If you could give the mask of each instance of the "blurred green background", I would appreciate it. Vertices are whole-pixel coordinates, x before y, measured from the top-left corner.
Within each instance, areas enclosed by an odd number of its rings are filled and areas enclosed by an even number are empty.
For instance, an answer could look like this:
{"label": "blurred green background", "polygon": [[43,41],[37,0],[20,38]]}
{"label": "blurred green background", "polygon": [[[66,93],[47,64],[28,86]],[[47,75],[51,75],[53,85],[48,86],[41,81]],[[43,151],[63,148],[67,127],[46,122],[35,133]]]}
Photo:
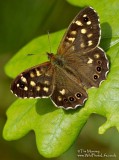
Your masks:
{"label": "blurred green background", "polygon": [[[47,159],[43,157],[38,153],[35,142],[35,137],[33,132],[31,132],[21,139],[16,141],[9,141],[11,142],[5,141],[2,137],[2,132],[4,125],[6,121],[6,111],[10,104],[15,100],[15,96],[10,93],[10,87],[11,79],[5,75],[4,68],[5,65],[14,54],[27,43],[34,38],[47,33],[49,31],[50,33],[55,32],[62,29],[67,28],[74,16],[78,13],[81,8],[70,5],[67,1],[63,0],[16,0],[0,0],[0,69],[0,129],[0,159],[3,160],[43,160]],[[111,160],[115,159],[119,159],[119,134],[116,129],[113,128],[108,130],[104,135],[98,135],[98,127],[106,120],[103,117],[93,114],[88,121],[76,141],[70,149],[65,153],[61,156],[56,158],[51,158],[54,160],[75,160],[79,159],[84,160],[88,158],[81,158],[77,157],[77,151],[81,149],[97,150],[102,153],[113,154],[115,153],[117,156],[117,158],[109,158]],[[100,158],[105,160],[109,159],[107,158]],[[87,159],[92,159],[91,157]],[[48,43],[45,45],[49,45]]]}

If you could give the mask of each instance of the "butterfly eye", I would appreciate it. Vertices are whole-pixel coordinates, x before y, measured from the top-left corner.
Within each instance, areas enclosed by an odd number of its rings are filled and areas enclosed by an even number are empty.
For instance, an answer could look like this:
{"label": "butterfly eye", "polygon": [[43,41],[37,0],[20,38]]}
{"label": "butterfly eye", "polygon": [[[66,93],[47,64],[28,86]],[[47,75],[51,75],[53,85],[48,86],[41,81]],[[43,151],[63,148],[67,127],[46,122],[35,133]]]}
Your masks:
{"label": "butterfly eye", "polygon": [[63,98],[64,102],[68,102],[68,99],[64,98],[64,100]]}
{"label": "butterfly eye", "polygon": [[97,80],[99,77],[96,73],[94,76],[94,80]]}
{"label": "butterfly eye", "polygon": [[81,98],[82,94],[81,93],[77,93],[76,96],[78,99]]}
{"label": "butterfly eye", "polygon": [[21,88],[19,89],[24,89],[25,85],[24,82],[19,82],[17,85],[17,87]]}
{"label": "butterfly eye", "polygon": [[98,66],[97,69],[98,72],[101,72],[101,67]]}
{"label": "butterfly eye", "polygon": [[99,60],[98,59],[97,63],[100,64],[103,62]]}
{"label": "butterfly eye", "polygon": [[84,17],[84,21],[87,22],[88,22],[89,18],[88,20],[88,17]]}
{"label": "butterfly eye", "polygon": [[69,97],[69,101],[74,101],[75,100],[74,97]]}

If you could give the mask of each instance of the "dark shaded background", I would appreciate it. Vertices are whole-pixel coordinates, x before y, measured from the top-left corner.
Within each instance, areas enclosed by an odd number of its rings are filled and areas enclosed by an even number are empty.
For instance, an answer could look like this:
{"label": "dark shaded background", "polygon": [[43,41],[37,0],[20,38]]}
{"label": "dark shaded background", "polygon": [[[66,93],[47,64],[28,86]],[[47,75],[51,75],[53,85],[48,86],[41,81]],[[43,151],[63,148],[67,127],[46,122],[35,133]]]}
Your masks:
{"label": "dark shaded background", "polygon": [[[0,3],[0,69],[0,129],[0,159],[3,160],[43,160],[47,158],[44,158],[38,153],[35,142],[35,137],[33,132],[31,132],[23,138],[19,140],[10,142],[6,141],[2,138],[2,132],[4,125],[6,121],[6,111],[9,106],[15,99],[14,95],[11,94],[9,88],[11,81],[11,79],[5,75],[4,70],[4,66],[15,53],[22,47],[34,38],[47,33],[48,31],[51,33],[67,27],[75,15],[79,12],[80,8],[72,6],[63,0],[16,0],[1,0]],[[87,149],[96,151],[97,150],[102,153],[113,154],[115,153],[118,157],[114,159],[119,159],[119,135],[116,129],[113,128],[108,130],[104,135],[98,135],[98,127],[103,124],[106,119],[100,116],[96,115],[92,115],[83,129],[81,133],[73,146],[65,153],[61,156],[57,158],[53,158],[51,159],[64,160],[87,159],[87,158],[77,158],[77,150],[83,149]],[[100,158],[105,160],[108,158]],[[110,158],[108,159],[112,160],[115,158]],[[93,158],[88,158],[89,160]]]}

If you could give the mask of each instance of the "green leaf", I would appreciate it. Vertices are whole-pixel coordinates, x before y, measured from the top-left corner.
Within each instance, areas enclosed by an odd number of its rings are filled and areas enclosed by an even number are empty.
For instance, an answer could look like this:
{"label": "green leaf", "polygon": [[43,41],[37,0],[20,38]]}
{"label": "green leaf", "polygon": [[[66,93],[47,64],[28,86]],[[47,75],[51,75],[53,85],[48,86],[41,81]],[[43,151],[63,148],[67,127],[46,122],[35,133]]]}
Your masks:
{"label": "green leaf", "polygon": [[85,123],[88,117],[88,115],[82,114],[86,110],[85,109],[80,112],[76,111],[65,111],[62,109],[56,109],[49,100],[44,99],[36,100],[30,99],[22,100],[20,99],[13,103],[12,106],[8,109],[7,114],[8,120],[4,128],[3,135],[6,140],[12,140],[20,138],[30,131],[30,130],[34,130],[36,137],[37,146],[40,153],[46,157],[55,157],[62,153],[68,148],[71,146],[75,139],[78,135],[80,129]]}
{"label": "green leaf", "polygon": [[35,65],[39,64],[43,62],[48,61],[47,55],[46,52],[50,52],[50,46],[51,48],[51,52],[56,53],[57,47],[60,42],[61,39],[64,32],[65,31],[60,31],[54,34],[50,34],[50,38],[51,44],[49,44],[48,35],[44,35],[40,37],[33,40],[20,50],[7,64],[5,68],[5,70],[8,76],[13,77],[14,77],[24,70]]}
{"label": "green leaf", "polygon": [[[102,29],[102,33],[101,46],[107,51],[107,55],[109,59],[110,63],[110,71],[107,77],[107,80],[103,82],[99,88],[92,88],[88,90],[88,99],[83,107],[75,110],[71,110],[65,111],[63,109],[59,109],[55,108],[49,99],[43,99],[35,100],[31,99],[23,100],[19,99],[11,105],[7,112],[8,119],[4,128],[3,133],[4,138],[7,140],[19,139],[26,134],[31,130],[34,130],[36,137],[37,146],[40,153],[44,156],[49,158],[59,156],[69,148],[75,140],[81,130],[85,124],[91,114],[94,113],[101,115],[107,118],[107,120],[99,129],[99,133],[102,134],[110,127],[116,127],[119,132],[119,48],[119,33],[117,29],[117,25],[114,21],[115,17],[119,17],[119,12],[116,12],[119,5],[119,1],[114,1],[113,6],[109,0],[108,5],[104,5],[106,1],[102,1],[98,3],[99,4],[94,4],[94,1],[90,1],[88,5],[90,5],[98,11],[100,16]],[[47,60],[47,55],[46,57],[45,52],[49,51],[48,40],[47,35],[37,38],[32,41],[18,52],[8,63],[5,68],[6,72],[10,77],[14,77],[22,71],[27,68],[32,66],[43,62]],[[64,31],[60,31],[50,35],[51,42],[52,52],[55,53]],[[87,5],[82,2],[69,0],[70,2],[74,2],[78,5]],[[110,11],[109,3],[111,7]],[[104,10],[102,10],[102,5],[103,7]],[[104,2],[103,5],[101,2]],[[34,55],[27,55],[32,54]]]}

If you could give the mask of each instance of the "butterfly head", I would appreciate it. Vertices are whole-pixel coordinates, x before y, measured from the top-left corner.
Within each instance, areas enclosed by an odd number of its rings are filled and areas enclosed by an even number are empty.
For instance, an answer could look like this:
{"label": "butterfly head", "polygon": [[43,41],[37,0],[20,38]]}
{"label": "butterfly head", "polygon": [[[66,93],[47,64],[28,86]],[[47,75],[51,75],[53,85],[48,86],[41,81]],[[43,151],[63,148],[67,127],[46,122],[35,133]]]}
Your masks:
{"label": "butterfly head", "polygon": [[51,61],[53,58],[54,60],[54,54],[53,53],[49,53],[47,52],[48,59]]}
{"label": "butterfly head", "polygon": [[48,58],[52,64],[53,65],[57,65],[62,67],[64,64],[64,58],[60,55],[56,54],[55,56],[53,53],[47,53],[48,57]]}

